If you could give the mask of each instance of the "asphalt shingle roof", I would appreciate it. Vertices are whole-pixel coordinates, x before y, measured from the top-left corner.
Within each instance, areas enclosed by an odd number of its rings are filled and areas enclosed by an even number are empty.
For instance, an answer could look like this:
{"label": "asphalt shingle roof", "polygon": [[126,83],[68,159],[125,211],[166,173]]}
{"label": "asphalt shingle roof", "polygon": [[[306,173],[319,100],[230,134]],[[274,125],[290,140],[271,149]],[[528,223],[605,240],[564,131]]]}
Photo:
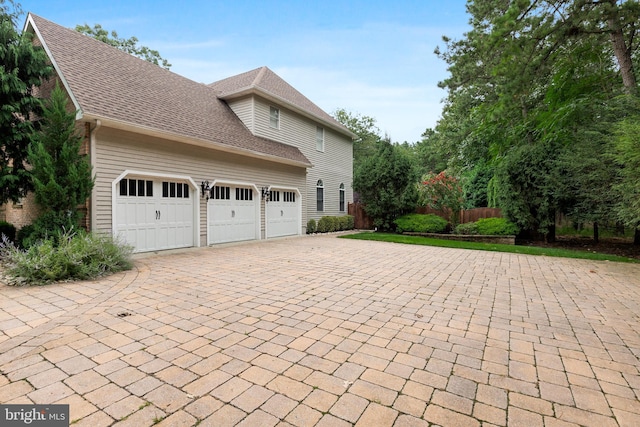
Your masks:
{"label": "asphalt shingle roof", "polygon": [[209,84],[209,86],[219,91],[219,97],[226,99],[240,93],[255,90],[272,96],[330,125],[346,134],[351,135],[351,132],[347,128],[332,117],[271,70],[265,66]]}
{"label": "asphalt shingle roof", "polygon": [[66,82],[84,115],[112,120],[202,142],[225,146],[240,153],[270,157],[274,160],[310,166],[309,160],[295,147],[253,135],[244,125],[224,101],[218,98],[216,90],[204,84],[195,82],[161,67],[128,54],[104,43],[30,13],[29,18],[41,42],[49,54],[61,77]]}

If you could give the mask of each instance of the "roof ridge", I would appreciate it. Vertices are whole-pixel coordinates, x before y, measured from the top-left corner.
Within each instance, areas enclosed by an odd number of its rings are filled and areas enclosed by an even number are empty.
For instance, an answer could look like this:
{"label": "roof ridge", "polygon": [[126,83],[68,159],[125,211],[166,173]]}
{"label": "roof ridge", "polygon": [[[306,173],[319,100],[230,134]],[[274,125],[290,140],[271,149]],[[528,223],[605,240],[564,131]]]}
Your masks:
{"label": "roof ridge", "polygon": [[261,68],[260,66],[260,70],[256,76],[253,82],[252,81],[252,86],[257,87],[259,86],[264,76],[267,72],[268,68],[266,66],[262,66]]}

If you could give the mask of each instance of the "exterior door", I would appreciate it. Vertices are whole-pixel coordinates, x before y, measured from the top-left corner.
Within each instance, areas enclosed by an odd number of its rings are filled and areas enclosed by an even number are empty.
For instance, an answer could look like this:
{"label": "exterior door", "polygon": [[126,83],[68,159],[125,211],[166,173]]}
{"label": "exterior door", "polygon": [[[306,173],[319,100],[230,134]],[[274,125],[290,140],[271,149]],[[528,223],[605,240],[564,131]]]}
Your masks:
{"label": "exterior door", "polygon": [[295,191],[285,190],[270,190],[269,200],[266,204],[267,228],[267,238],[295,235],[301,234],[300,211],[300,199]]}
{"label": "exterior door", "polygon": [[133,246],[135,252],[141,252],[189,247],[194,245],[194,205],[195,201],[190,186],[186,182],[169,181],[140,178],[124,178],[117,185],[115,232],[124,238],[127,243]]}
{"label": "exterior door", "polygon": [[211,191],[210,198],[208,202],[208,212],[209,244],[215,244],[258,239],[259,203],[259,198],[252,187],[224,185],[214,185]]}

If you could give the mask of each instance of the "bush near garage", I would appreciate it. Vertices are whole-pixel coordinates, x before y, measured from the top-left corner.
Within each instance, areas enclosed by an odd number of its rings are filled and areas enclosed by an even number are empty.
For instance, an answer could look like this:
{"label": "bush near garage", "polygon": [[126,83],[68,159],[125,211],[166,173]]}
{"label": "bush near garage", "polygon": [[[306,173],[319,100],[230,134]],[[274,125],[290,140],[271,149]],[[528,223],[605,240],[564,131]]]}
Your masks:
{"label": "bush near garage", "polygon": [[42,285],[58,281],[91,279],[116,272],[130,269],[133,265],[131,255],[133,248],[115,240],[110,235],[88,233],[83,230],[63,231],[53,238],[40,241],[23,250],[7,241],[0,244],[0,261],[10,285]]}
{"label": "bush near garage", "polygon": [[443,233],[447,230],[448,224],[447,220],[439,216],[432,214],[422,214],[412,213],[397,218],[394,222],[396,226],[396,231],[400,233],[406,232],[429,233]]}
{"label": "bush near garage", "polygon": [[325,216],[321,217],[317,224],[316,232],[321,233],[350,230],[354,228],[354,217],[350,215],[346,215],[342,216]]}
{"label": "bush near garage", "polygon": [[313,219],[309,219],[307,223],[306,233],[308,234],[312,234],[316,232],[317,226],[315,219],[311,218]]}

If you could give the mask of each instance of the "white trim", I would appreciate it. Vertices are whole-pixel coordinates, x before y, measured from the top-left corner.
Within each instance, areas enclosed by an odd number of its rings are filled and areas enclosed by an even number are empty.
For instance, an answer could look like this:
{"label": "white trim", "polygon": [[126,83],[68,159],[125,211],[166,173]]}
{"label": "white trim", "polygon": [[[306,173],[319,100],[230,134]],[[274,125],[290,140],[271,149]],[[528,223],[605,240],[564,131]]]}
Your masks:
{"label": "white trim", "polygon": [[190,176],[174,174],[160,173],[127,169],[124,171],[113,180],[111,184],[112,189],[111,193],[112,199],[111,203],[112,213],[112,233],[115,237],[118,231],[116,227],[117,207],[117,202],[116,198],[118,193],[116,187],[119,182],[124,178],[129,176],[133,176],[142,178],[146,177],[153,178],[163,178],[175,180],[181,180],[189,182],[192,188],[194,196],[194,218],[193,216],[194,225],[193,229],[194,235],[194,247],[200,247],[200,188]]}
{"label": "white trim", "polygon": [[41,43],[43,48],[44,49],[67,93],[71,99],[75,108],[76,116],[76,120],[80,120],[83,116],[83,111],[78,101],[71,90],[69,85],[60,68],[54,58],[48,46],[37,27],[30,12],[25,23],[24,31],[28,31],[29,26],[31,27]]}
{"label": "white trim", "polygon": [[[97,159],[96,134],[102,124],[100,120],[95,120],[95,126],[90,132],[89,145],[90,143],[89,152],[90,160],[92,172],[96,171],[97,167]],[[91,231],[95,231],[97,228],[97,186],[93,185],[90,203],[90,225]],[[92,122],[87,122],[90,127]]]}
{"label": "white trim", "polygon": [[[261,234],[260,230],[261,222],[261,208],[260,204],[261,196],[261,192],[255,184],[247,182],[221,179],[214,179],[209,183],[210,189],[217,185],[225,185],[239,187],[249,187],[254,190],[256,198],[254,200],[256,219],[255,232],[256,240],[261,240]],[[206,223],[207,245],[208,246],[212,245],[211,240],[209,223],[210,221],[210,211],[208,207],[208,200],[207,202]]]}

